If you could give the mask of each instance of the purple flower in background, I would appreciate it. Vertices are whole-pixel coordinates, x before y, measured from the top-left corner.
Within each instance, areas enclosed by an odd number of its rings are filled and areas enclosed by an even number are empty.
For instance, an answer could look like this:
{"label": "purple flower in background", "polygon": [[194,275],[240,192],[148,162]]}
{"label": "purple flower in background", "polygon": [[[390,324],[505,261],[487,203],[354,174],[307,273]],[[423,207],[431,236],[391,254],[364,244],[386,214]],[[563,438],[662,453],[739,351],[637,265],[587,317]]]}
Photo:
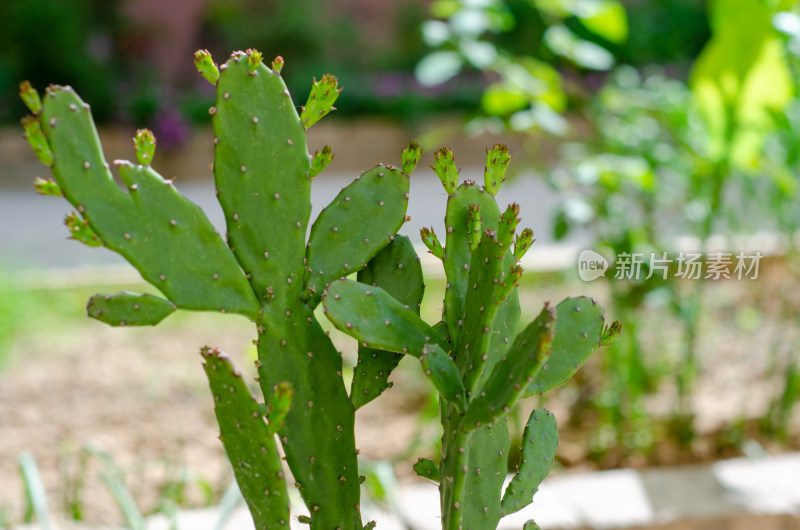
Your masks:
{"label": "purple flower in background", "polygon": [[179,148],[183,145],[188,136],[189,130],[189,126],[180,114],[180,113],[173,109],[162,109],[156,116],[155,120],[154,131],[158,140],[159,149],[171,150]]}

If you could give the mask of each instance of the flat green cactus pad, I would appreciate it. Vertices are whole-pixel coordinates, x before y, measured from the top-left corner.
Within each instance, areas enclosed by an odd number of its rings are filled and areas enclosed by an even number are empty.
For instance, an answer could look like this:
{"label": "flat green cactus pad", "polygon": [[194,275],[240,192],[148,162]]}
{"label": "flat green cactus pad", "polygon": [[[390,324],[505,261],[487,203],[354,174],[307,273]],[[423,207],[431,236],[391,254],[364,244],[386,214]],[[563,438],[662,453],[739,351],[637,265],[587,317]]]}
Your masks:
{"label": "flat green cactus pad", "polygon": [[220,437],[243,495],[247,502],[257,530],[290,529],[289,501],[276,442],[268,430],[257,403],[250,393],[240,374],[234,367],[229,358],[217,350],[206,347],[201,350],[204,361],[203,365],[214,398],[215,412],[220,428]]}
{"label": "flat green cactus pad", "polygon": [[520,467],[507,488],[502,500],[502,512],[504,516],[518,511],[532,502],[533,497],[541,483],[547,475],[554,461],[558,445],[558,431],[555,417],[545,409],[537,409],[531,413],[523,434]]}
{"label": "flat green cactus pad", "polygon": [[135,326],[156,325],[177,309],[175,305],[167,300],[152,295],[127,292],[121,292],[110,295],[96,295],[91,297],[87,306],[89,316],[112,326]]}
{"label": "flat green cactus pad", "polygon": [[557,316],[551,354],[547,362],[528,386],[525,395],[540,394],[566,383],[600,345],[604,322],[604,310],[594,299],[583,297],[575,297],[563,300],[556,308]]}

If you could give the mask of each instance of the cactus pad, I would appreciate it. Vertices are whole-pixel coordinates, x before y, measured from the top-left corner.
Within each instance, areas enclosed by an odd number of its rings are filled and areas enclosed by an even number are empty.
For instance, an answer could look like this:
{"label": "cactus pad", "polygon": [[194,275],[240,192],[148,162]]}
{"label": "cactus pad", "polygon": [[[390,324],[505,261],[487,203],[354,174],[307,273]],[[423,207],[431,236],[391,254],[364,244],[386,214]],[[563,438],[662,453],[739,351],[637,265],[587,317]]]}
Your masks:
{"label": "cactus pad", "polygon": [[280,458],[274,437],[270,434],[259,410],[258,404],[251,395],[246,385],[228,357],[217,350],[205,347],[200,350],[204,360],[203,364],[214,399],[216,416],[220,427],[220,437],[242,493],[247,502],[257,530],[290,529],[289,503]]}
{"label": "cactus pad", "polygon": [[110,295],[96,295],[91,297],[87,306],[87,311],[89,316],[112,326],[137,326],[156,325],[176,310],[175,305],[167,300],[148,294],[143,294],[128,292],[121,292]]}
{"label": "cactus pad", "polygon": [[531,503],[534,495],[538,490],[540,484],[548,474],[554,460],[558,445],[558,433],[555,417],[545,409],[537,409],[531,413],[523,434],[520,467],[507,488],[502,500],[502,512],[504,516],[518,511]]}
{"label": "cactus pad", "polygon": [[593,299],[585,297],[566,298],[556,308],[557,316],[551,354],[547,361],[528,386],[525,395],[540,394],[566,383],[600,345],[604,321],[603,308]]}
{"label": "cactus pad", "polygon": [[[406,236],[396,236],[393,241],[372,259],[363,270],[358,272],[358,281],[366,285],[379,286],[401,303],[409,307],[418,315],[424,289],[421,265],[412,244]],[[402,354],[378,350],[360,345],[358,352],[358,361],[354,371],[350,395],[353,405],[357,409],[378,396],[392,384],[388,382],[389,375],[402,358]]]}
{"label": "cactus pad", "polygon": [[344,188],[320,214],[312,226],[306,256],[307,269],[305,279],[309,306],[314,307],[318,304],[325,286],[332,281],[358,271],[365,267],[368,261],[393,239],[394,235],[404,222],[408,203],[409,178],[398,170],[382,166],[378,166],[364,173],[360,177]]}

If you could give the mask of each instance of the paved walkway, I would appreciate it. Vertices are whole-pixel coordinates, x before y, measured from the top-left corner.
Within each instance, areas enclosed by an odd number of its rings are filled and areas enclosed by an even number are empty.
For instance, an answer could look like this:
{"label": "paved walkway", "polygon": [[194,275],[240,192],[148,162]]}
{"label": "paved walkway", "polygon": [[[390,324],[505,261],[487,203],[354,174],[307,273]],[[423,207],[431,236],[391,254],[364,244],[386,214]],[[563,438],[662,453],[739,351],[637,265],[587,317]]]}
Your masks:
{"label": "paved walkway", "polygon": [[[5,188],[0,183],[0,267],[13,270],[109,265],[124,265],[124,260],[114,253],[102,248],[90,248],[68,238],[63,222],[64,216],[71,211],[69,204],[61,198],[38,196],[31,188],[21,189],[17,186]],[[532,258],[540,261],[539,267],[550,268],[553,261],[564,264],[564,248],[574,253],[580,240],[573,239],[565,246],[553,247],[554,256],[547,256],[552,243],[551,221],[557,202],[557,195],[540,179],[522,175],[504,186],[498,195],[498,202],[502,207],[512,202],[520,204],[522,222],[520,226],[533,228],[537,242],[531,254]],[[444,237],[443,221],[447,197],[437,177],[427,168],[420,168],[412,177],[408,214],[412,219],[400,230],[416,244],[420,243],[419,230],[422,226],[433,227],[440,237]],[[217,227],[224,231],[224,218],[213,194],[213,181],[186,181],[176,180],[178,190],[201,207]],[[312,187],[312,220],[355,175],[329,174],[324,172],[314,180]],[[462,176],[482,181],[482,167],[462,170]],[[566,257],[566,263],[574,262],[572,255]]]}

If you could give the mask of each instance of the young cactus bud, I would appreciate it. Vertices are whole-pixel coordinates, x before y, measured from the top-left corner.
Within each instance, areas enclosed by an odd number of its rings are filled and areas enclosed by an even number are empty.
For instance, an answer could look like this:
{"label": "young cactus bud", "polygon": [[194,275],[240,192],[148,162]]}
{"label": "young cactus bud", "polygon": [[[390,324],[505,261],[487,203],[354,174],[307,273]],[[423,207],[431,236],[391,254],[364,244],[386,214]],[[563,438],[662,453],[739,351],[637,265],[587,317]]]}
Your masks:
{"label": "young cactus bud", "polygon": [[515,287],[517,287],[521,278],[523,271],[522,267],[518,265],[513,265],[495,290],[495,297],[494,302],[498,304],[502,303]]}
{"label": "young cactus bud", "polygon": [[535,241],[533,238],[533,231],[529,228],[525,228],[521,233],[516,236],[514,247],[514,256],[517,261],[521,260],[527,251]]}
{"label": "young cactus bud", "polygon": [[282,56],[278,56],[272,61],[271,66],[271,70],[276,73],[280,73],[281,72],[284,65],[284,60]]}
{"label": "young cactus bud", "polygon": [[200,74],[213,85],[216,85],[220,75],[219,69],[213,60],[210,53],[206,50],[197,50],[194,55],[194,64]]}
{"label": "young cactus bud", "polygon": [[439,466],[431,460],[426,458],[419,458],[417,462],[413,466],[413,470],[422,478],[436,482],[440,482],[440,473]]}
{"label": "young cactus bud", "polygon": [[148,129],[139,129],[133,139],[137,162],[141,165],[147,166],[151,165],[155,150],[156,144],[156,139],[153,133]]}
{"label": "young cactus bud", "polygon": [[37,91],[31,86],[30,82],[26,80],[21,82],[19,86],[21,99],[29,110],[34,114],[38,115],[41,109],[41,100]]}
{"label": "young cactus bud", "polygon": [[71,238],[81,242],[91,247],[95,247],[102,246],[103,243],[90,226],[87,220],[82,219],[74,212],[72,212],[65,217],[64,224],[68,227],[71,235]]}
{"label": "young cactus bud", "polygon": [[306,129],[310,127],[331,111],[336,109],[332,106],[341,91],[338,87],[338,79],[334,76],[329,74],[325,74],[320,81],[314,80],[311,92],[305,106],[302,109],[301,116],[301,120]]}
{"label": "young cactus bud", "polygon": [[469,247],[471,252],[474,252],[477,248],[480,242],[482,230],[482,218],[480,212],[480,206],[477,204],[470,204],[468,207],[468,214],[467,223],[469,242]]}
{"label": "young cactus bud", "polygon": [[509,248],[514,238],[515,231],[519,220],[518,216],[519,210],[518,204],[514,203],[509,206],[502,215],[498,223],[497,237],[498,245],[503,251],[505,254],[505,250]]}
{"label": "young cactus bud", "polygon": [[45,165],[50,166],[53,164],[53,155],[48,143],[44,136],[40,125],[37,119],[32,116],[26,116],[21,121],[25,131],[24,136],[34,151],[37,158]]}
{"label": "young cactus bud", "polygon": [[248,49],[246,52],[248,57],[247,62],[248,66],[248,70],[251,74],[255,74],[257,68],[262,62],[263,57],[262,53],[254,49]]}
{"label": "young cactus bud", "polygon": [[486,191],[492,195],[496,195],[505,179],[505,174],[511,158],[511,157],[505,144],[495,144],[491,150],[487,150],[486,163],[484,174],[484,187]]}
{"label": "young cactus bud", "polygon": [[54,196],[64,196],[59,186],[51,179],[44,179],[37,177],[34,181],[34,187],[37,193],[41,195]]}
{"label": "young cactus bud", "polygon": [[267,416],[268,424],[268,432],[272,435],[276,433],[283,424],[289,411],[294,394],[292,386],[286,382],[282,382],[275,386],[273,395],[268,406],[269,411]]}
{"label": "young cactus bud", "polygon": [[418,141],[412,140],[402,153],[402,169],[403,173],[410,175],[415,168],[421,157],[422,150]]}
{"label": "young cactus bud", "polygon": [[452,149],[443,147],[434,152],[435,163],[432,167],[437,175],[440,179],[446,191],[450,195],[455,193],[458,181],[458,177],[459,173],[454,162],[454,157]]}
{"label": "young cactus bud", "polygon": [[325,145],[321,152],[317,151],[314,156],[308,174],[312,179],[324,170],[333,159],[335,155],[332,152],[330,145]]}
{"label": "young cactus bud", "polygon": [[622,324],[618,321],[614,321],[611,325],[604,328],[601,338],[601,346],[608,346],[618,337],[622,330]]}
{"label": "young cactus bud", "polygon": [[445,253],[443,248],[432,228],[421,228],[420,233],[423,242],[429,250],[431,254],[440,259],[444,259]]}

